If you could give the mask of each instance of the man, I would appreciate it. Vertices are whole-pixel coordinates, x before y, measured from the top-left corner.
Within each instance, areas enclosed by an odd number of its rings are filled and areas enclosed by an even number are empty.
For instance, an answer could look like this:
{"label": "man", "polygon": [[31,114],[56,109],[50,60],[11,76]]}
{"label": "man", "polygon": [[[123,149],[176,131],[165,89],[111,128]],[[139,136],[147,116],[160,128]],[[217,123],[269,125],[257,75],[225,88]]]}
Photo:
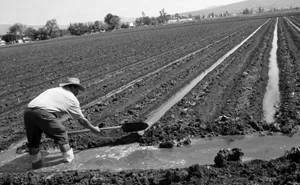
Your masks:
{"label": "man", "polygon": [[35,169],[42,167],[42,158],[39,147],[42,133],[44,132],[50,138],[54,139],[54,142],[58,144],[61,152],[62,152],[64,160],[67,162],[71,162],[74,158],[73,151],[69,144],[68,137],[66,130],[63,124],[63,122],[70,118],[77,119],[79,123],[85,127],[90,129],[93,133],[99,133],[100,131],[99,127],[93,126],[85,117],[82,113],[78,99],[76,97],[81,89],[82,92],[85,88],[80,84],[80,80],[77,78],[68,78],[68,82],[59,84],[59,87],[49,89],[45,91],[32,100],[28,105],[24,113],[24,120],[27,138],[28,142],[29,154],[31,155],[32,163],[32,168]]}

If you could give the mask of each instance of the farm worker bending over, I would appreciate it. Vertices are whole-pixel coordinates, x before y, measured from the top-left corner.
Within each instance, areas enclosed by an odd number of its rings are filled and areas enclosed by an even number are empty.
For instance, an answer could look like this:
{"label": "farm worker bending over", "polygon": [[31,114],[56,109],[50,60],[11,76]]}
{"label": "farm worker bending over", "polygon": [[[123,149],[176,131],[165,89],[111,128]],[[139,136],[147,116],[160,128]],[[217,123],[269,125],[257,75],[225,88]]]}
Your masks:
{"label": "farm worker bending over", "polygon": [[54,142],[58,144],[61,152],[62,152],[65,162],[71,162],[74,158],[73,151],[69,144],[68,140],[68,136],[65,128],[62,123],[69,118],[77,119],[84,127],[88,128],[95,133],[99,133],[100,129],[96,126],[94,126],[86,119],[82,113],[78,99],[75,97],[79,94],[79,90],[83,91],[84,87],[80,84],[80,80],[77,78],[68,78],[68,82],[59,84],[59,87],[49,89],[45,91],[32,100],[28,105],[24,113],[24,120],[27,138],[28,142],[29,154],[31,155],[32,163],[32,168],[36,169],[42,167],[43,163],[41,154],[39,148],[42,133],[44,132],[50,138],[54,139]]}

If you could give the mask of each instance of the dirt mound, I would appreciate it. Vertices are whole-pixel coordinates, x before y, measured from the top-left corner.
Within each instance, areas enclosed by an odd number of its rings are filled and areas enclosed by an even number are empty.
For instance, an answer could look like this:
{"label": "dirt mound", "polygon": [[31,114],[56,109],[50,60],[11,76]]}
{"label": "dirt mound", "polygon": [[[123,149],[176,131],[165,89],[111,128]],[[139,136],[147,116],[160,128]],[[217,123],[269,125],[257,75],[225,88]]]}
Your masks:
{"label": "dirt mound", "polygon": [[215,164],[215,166],[219,167],[223,167],[227,165],[228,161],[235,161],[239,162],[241,161],[241,157],[245,154],[241,151],[242,150],[238,148],[234,148],[232,149],[223,149],[218,152],[217,155],[214,160]]}
{"label": "dirt mound", "polygon": [[300,147],[293,147],[291,150],[286,153],[286,157],[292,161],[295,162],[300,163]]}

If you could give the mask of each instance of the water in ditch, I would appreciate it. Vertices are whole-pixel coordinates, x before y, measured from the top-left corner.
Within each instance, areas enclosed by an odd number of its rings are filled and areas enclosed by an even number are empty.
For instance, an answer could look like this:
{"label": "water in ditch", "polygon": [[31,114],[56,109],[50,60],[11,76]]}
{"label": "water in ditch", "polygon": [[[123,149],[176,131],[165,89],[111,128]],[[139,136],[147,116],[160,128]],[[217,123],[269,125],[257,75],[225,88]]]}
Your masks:
{"label": "water in ditch", "polygon": [[268,83],[266,88],[266,92],[264,97],[263,104],[264,118],[267,123],[273,123],[274,121],[274,116],[280,103],[279,82],[279,71],[277,63],[277,54],[278,44],[277,46],[278,37],[277,32],[278,18],[277,18],[274,31],[272,44],[272,48],[270,52],[269,63],[269,69],[268,76],[269,78]]}
{"label": "water in ditch", "polygon": [[[75,160],[71,163],[67,164],[62,162],[62,158],[59,150],[51,150],[43,153],[45,163],[45,167],[36,171],[55,171],[78,170],[86,170],[95,169],[115,171],[134,169],[153,169],[176,168],[186,167],[195,164],[213,164],[214,157],[221,148],[241,148],[244,153],[243,161],[254,159],[258,159],[269,160],[283,155],[285,151],[299,145],[300,141],[300,135],[295,135],[292,137],[280,135],[267,136],[249,135],[247,136],[227,136],[202,139],[193,139],[191,145],[182,147],[177,147],[170,149],[161,149],[155,146],[140,146],[136,143],[128,145],[124,145],[111,147],[103,147],[75,152]],[[30,169],[30,162],[28,154],[17,155],[14,147],[9,150],[0,154],[1,161],[0,166],[0,172],[23,172]]]}

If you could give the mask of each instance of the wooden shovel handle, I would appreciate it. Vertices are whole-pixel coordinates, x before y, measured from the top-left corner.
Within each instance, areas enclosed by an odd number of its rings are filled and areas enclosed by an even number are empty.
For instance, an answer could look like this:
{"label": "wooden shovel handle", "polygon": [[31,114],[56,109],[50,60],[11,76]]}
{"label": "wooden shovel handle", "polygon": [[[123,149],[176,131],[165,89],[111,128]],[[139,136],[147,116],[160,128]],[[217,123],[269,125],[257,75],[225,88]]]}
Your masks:
{"label": "wooden shovel handle", "polygon": [[[92,130],[88,129],[81,129],[83,130],[69,131],[68,134],[72,134],[81,133],[89,132]],[[111,127],[108,127],[100,128],[100,130],[104,130],[119,129],[123,127],[121,126],[115,126]]]}

